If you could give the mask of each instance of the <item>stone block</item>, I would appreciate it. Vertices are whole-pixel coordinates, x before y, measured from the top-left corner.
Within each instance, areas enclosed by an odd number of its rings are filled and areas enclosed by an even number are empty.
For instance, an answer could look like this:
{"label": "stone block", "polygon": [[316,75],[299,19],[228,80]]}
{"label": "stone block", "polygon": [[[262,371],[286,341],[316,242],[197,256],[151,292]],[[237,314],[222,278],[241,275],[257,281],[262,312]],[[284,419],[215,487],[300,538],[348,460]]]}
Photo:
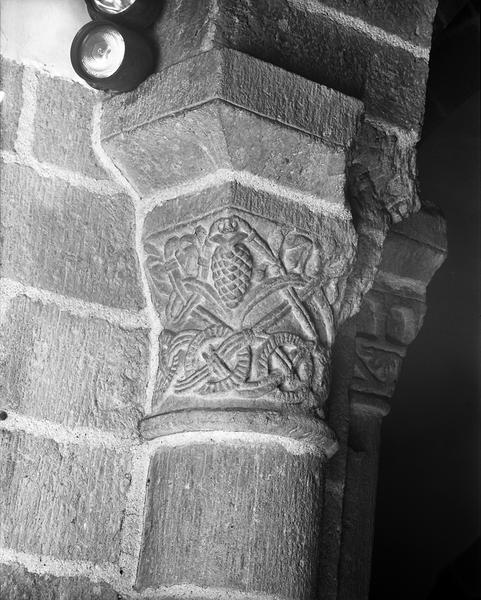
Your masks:
{"label": "stone block", "polygon": [[356,317],[357,330],[356,343],[356,352],[357,356],[351,388],[360,392],[388,397],[392,396],[401,370],[402,360],[406,353],[407,346],[414,340],[422,325],[426,308],[423,302],[398,295],[383,293],[372,290],[364,298],[360,312]]}
{"label": "stone block", "polygon": [[367,112],[409,128],[419,126],[424,104],[425,84],[428,73],[428,63],[401,49],[384,44],[360,32],[333,21],[315,10],[308,10],[300,4],[279,0],[272,2],[265,0],[255,3],[223,3],[217,21],[215,42],[243,52],[363,101]]}
{"label": "stone block", "polygon": [[415,139],[407,141],[401,138],[396,131],[366,120],[361,127],[360,133],[354,143],[348,175],[349,198],[354,212],[364,220],[376,223],[381,215],[387,217],[389,223],[398,222],[420,207],[416,179],[416,154]]}
{"label": "stone block", "polygon": [[200,105],[215,99],[220,99],[249,111],[319,137],[327,144],[344,147],[348,146],[357,130],[362,104],[334,90],[241,53],[223,48],[204,53],[174,65],[152,77],[132,92],[114,97],[105,103],[102,124],[102,136],[104,140],[116,135],[128,134],[130,130],[194,106]]}
{"label": "stone block", "polygon": [[363,299],[360,312],[356,317],[357,331],[363,338],[386,340],[385,350],[393,349],[388,345],[407,346],[414,340],[422,324],[425,312],[425,303],[393,294],[385,293],[372,289]]}
{"label": "stone block", "polygon": [[108,139],[104,143],[109,155],[142,195],[151,195],[164,188],[182,184],[213,173],[221,169],[227,169],[249,173],[305,193],[314,194],[333,204],[344,205],[345,165],[344,150],[329,147],[318,138],[293,128],[219,101],[212,101],[199,107],[140,126],[120,135]]}
{"label": "stone block", "polygon": [[92,146],[92,120],[94,104],[101,100],[96,92],[83,86],[78,83],[38,73],[36,76],[38,81],[36,93],[37,101],[34,123],[33,154],[39,161],[53,164],[65,169],[78,172],[97,179],[109,179],[109,175],[99,163]]}
{"label": "stone block", "polygon": [[143,545],[137,583],[139,590],[162,585],[188,584],[247,592],[263,592],[278,597],[307,600],[313,597],[317,580],[320,541],[317,529],[322,507],[323,469],[320,459],[310,455],[291,455],[277,445],[234,445],[195,444],[187,447],[167,448],[158,451],[152,459]]}
{"label": "stone block", "polygon": [[143,404],[147,381],[148,353],[148,333],[143,330],[125,330],[100,319],[75,316],[52,305],[43,305],[23,297],[16,297],[11,303],[0,330],[0,395],[2,408],[41,419],[50,420],[72,427],[93,427],[135,434],[138,422],[143,414]]}
{"label": "stone block", "polygon": [[59,444],[50,439],[30,436],[22,432],[14,432],[0,429],[1,460],[0,465],[0,545],[9,548],[26,553],[48,555],[61,559],[91,561],[99,563],[113,563],[118,560],[120,551],[120,533],[124,516],[126,496],[131,481],[129,456],[106,448]]}
{"label": "stone block", "polygon": [[387,237],[383,249],[382,257],[379,269],[383,273],[387,273],[392,276],[404,277],[419,282],[426,287],[434,274],[444,261],[446,257],[446,251],[424,244],[391,231]]}
{"label": "stone block", "polygon": [[2,219],[2,275],[26,284],[89,301],[116,307],[136,310],[143,307],[144,302],[141,290],[135,246],[135,217],[130,198],[122,194],[111,196],[97,195],[81,187],[74,187],[63,181],[42,177],[28,167],[14,164],[3,164],[2,168],[1,187]]}
{"label": "stone block", "polygon": [[336,149],[325,144],[319,138],[261,117],[250,112],[240,110],[227,104],[219,105],[222,126],[232,167],[237,170],[246,171],[294,189],[312,194],[342,206],[345,201],[344,191],[345,181],[345,149]]}
{"label": "stone block", "polygon": [[19,564],[0,564],[0,599],[5,600],[121,600],[120,596],[109,586],[104,583],[95,583],[83,577],[56,577],[52,575],[31,573]]}
{"label": "stone block", "polygon": [[381,421],[381,417],[370,414],[360,413],[351,416],[351,425],[348,454],[342,522],[342,544],[339,565],[339,586],[338,599],[343,600],[350,600],[354,598],[368,598],[371,567],[371,556],[374,531],[374,521]]}
{"label": "stone block", "polygon": [[0,120],[1,128],[0,137],[1,149],[11,151],[14,147],[19,119],[23,101],[22,98],[22,79],[24,67],[1,56],[0,59],[0,90],[6,93],[0,105]]}
{"label": "stone block", "polygon": [[423,204],[420,211],[396,224],[392,228],[392,233],[405,237],[439,250],[445,254],[447,250],[447,223],[440,210],[434,206],[427,206]]}
{"label": "stone block", "polygon": [[356,338],[356,350],[358,358],[355,366],[352,389],[366,393],[390,397],[394,394],[395,387],[399,377],[402,364],[402,358],[398,353],[387,349],[382,345],[372,344],[361,338]]}
{"label": "stone block", "polygon": [[383,29],[390,34],[394,34],[409,42],[429,48],[431,39],[432,27],[438,0],[405,0],[401,3],[397,0],[324,0],[297,0],[297,4],[315,7],[325,5],[348,15],[362,20],[368,25]]}
{"label": "stone block", "polygon": [[[159,70],[207,50],[217,47],[231,48],[361,100],[365,103],[367,112],[407,128],[419,129],[424,108],[425,86],[428,74],[428,63],[425,58],[416,56],[407,49],[390,44],[362,29],[350,27],[340,20],[334,20],[316,7],[320,2],[305,2],[301,0],[264,0],[256,2],[238,2],[206,0],[193,5],[189,0],[168,0],[167,7],[159,21],[156,37],[160,46]],[[428,40],[429,20],[434,8],[431,0],[423,9],[419,6],[417,11],[411,12],[411,27],[425,28],[424,38]],[[393,18],[387,5],[381,8],[381,0],[376,0],[377,12]],[[348,2],[352,6],[357,3],[357,10],[371,14],[371,3],[365,8],[358,3]],[[396,14],[408,12],[413,3],[409,2]],[[191,23],[186,26],[182,23],[187,15]],[[254,88],[245,88],[247,93],[252,93]],[[296,103],[290,95],[286,94],[287,98]]]}

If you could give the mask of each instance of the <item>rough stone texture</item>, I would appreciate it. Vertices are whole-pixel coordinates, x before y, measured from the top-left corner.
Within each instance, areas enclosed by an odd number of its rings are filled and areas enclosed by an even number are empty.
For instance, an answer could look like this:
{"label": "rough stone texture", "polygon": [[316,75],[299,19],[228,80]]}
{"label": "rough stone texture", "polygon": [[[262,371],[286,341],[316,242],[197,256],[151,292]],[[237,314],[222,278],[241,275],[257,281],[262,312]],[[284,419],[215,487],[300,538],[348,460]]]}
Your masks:
{"label": "rough stone texture", "polygon": [[129,457],[101,447],[94,448],[72,445],[60,445],[52,440],[30,436],[21,432],[12,432],[0,429],[0,443],[2,459],[0,463],[0,545],[22,552],[49,555],[62,559],[91,561],[101,563],[118,561],[120,548],[120,531],[123,523],[125,501],[131,478]]}
{"label": "rough stone texture", "polygon": [[348,172],[349,199],[354,213],[371,222],[376,222],[383,213],[390,223],[400,221],[420,208],[416,178],[416,152],[414,140],[407,142],[399,137],[397,132],[387,130],[378,124],[365,120],[352,149]]}
{"label": "rough stone texture", "polygon": [[[423,203],[421,210],[410,217],[393,226],[391,234],[403,236],[409,240],[413,240],[439,250],[445,256],[447,252],[447,224],[445,219],[440,210],[436,207]],[[433,264],[433,274],[436,269]]]}
{"label": "rough stone texture", "polygon": [[135,216],[130,199],[125,195],[106,196],[94,194],[81,187],[74,187],[63,181],[41,177],[30,168],[14,164],[3,164],[1,181],[2,231],[2,275],[27,284],[90,301],[121,308],[138,309],[143,306],[134,241]]}
{"label": "rough stone texture", "polygon": [[384,273],[389,273],[395,276],[406,276],[426,285],[428,284],[433,274],[441,265],[444,261],[446,252],[434,247],[412,240],[410,244],[406,244],[405,237],[392,231],[388,238],[387,238],[380,266],[380,270]]}
{"label": "rough stone texture", "polygon": [[348,444],[347,467],[344,496],[342,527],[342,547],[339,566],[339,585],[338,600],[368,599],[371,565],[371,553],[374,531],[374,512],[376,499],[378,460],[382,414],[374,412],[351,410],[350,427]]}
{"label": "rough stone texture", "polygon": [[[377,290],[424,301],[427,284],[446,257],[446,223],[439,210],[432,206],[422,206],[418,212],[403,220],[398,220],[413,212],[418,205],[415,174],[415,150],[413,146],[404,144],[393,134],[378,129],[372,140],[372,145],[362,143],[355,146],[351,159],[348,180],[349,197],[358,236],[357,259],[349,281],[345,297],[345,305],[352,315],[359,308],[359,301],[373,283]],[[384,148],[384,152],[378,153],[379,147]],[[391,144],[384,143],[391,138]]]}
{"label": "rough stone texture", "polygon": [[427,285],[447,256],[447,241],[446,222],[439,210],[431,206],[423,206],[421,210],[403,221],[394,225],[387,236],[384,246],[380,267],[375,280],[375,288],[381,291],[394,292],[400,295],[416,299],[424,300]]}
{"label": "rough stone texture", "polygon": [[79,84],[74,82],[37,73],[37,87],[36,94],[37,102],[34,123],[33,155],[40,161],[51,163],[66,169],[79,172],[97,179],[109,179],[108,174],[100,165],[91,145],[93,107],[100,99],[98,93]]}
{"label": "rough stone texture", "polygon": [[16,564],[0,565],[0,600],[122,600],[120,596],[109,586],[103,583],[93,583],[86,578],[74,577],[76,578],[58,577],[50,575],[42,575],[28,572],[23,566]]}
{"label": "rough stone texture", "polygon": [[379,43],[362,34],[339,25],[319,14],[296,7],[284,0],[277,0],[273,3],[264,0],[256,3],[224,3],[219,20],[216,41],[269,62],[362,100],[365,104],[367,112],[407,127],[418,127],[423,112],[425,87],[428,71],[427,63],[402,50]]}
{"label": "rough stone texture", "polygon": [[[373,288],[364,298],[360,312],[350,323],[357,332],[353,340],[356,352],[352,359],[354,370],[348,394],[350,403],[347,460],[345,466],[341,548],[339,566],[332,579],[339,582],[339,587],[331,586],[331,594],[325,596],[326,600],[368,599],[379,450],[381,419],[390,411],[389,400],[393,392],[408,345],[413,342],[421,326],[426,308],[425,301],[426,286],[446,256],[446,232],[444,219],[434,207],[425,207],[410,218],[394,225],[387,235],[382,252],[381,267],[374,282]],[[326,499],[326,512],[330,502]],[[328,471],[327,489],[330,483]],[[415,260],[407,260],[412,255]]]}
{"label": "rough stone texture", "polygon": [[372,289],[365,297],[356,320],[357,329],[356,348],[357,357],[351,389],[360,392],[389,398],[394,390],[408,345],[413,342],[422,324],[426,310],[425,295],[427,285],[446,257],[446,224],[440,213],[432,207],[426,207],[409,219],[394,226],[387,235],[384,245],[379,269]]}
{"label": "rough stone texture", "polygon": [[234,446],[209,444],[159,450],[152,460],[145,527],[145,534],[137,585],[142,588],[185,583],[250,592],[260,591],[296,600],[311,600],[317,584],[319,540],[317,527],[321,514],[323,477],[320,459],[309,455],[293,456],[277,445],[246,445]]}
{"label": "rough stone texture", "polygon": [[[242,3],[208,0],[194,4],[187,0],[169,0],[157,26],[156,40],[160,46],[160,69],[211,48],[222,46],[232,48],[362,100],[365,104],[367,112],[407,128],[419,129],[423,115],[425,87],[428,73],[428,62],[401,48],[394,47],[332,20],[315,9],[316,2],[306,2],[282,0]],[[423,11],[417,2],[420,24],[428,32],[434,9],[432,1]]]}
{"label": "rough stone texture", "polygon": [[297,0],[298,4],[304,3],[308,5],[325,5],[362,20],[369,24],[401,37],[415,44],[419,44],[429,48],[431,39],[432,25],[438,0],[405,0],[401,2],[397,0],[314,0]]}
{"label": "rough stone texture", "polygon": [[325,143],[343,147],[349,145],[356,131],[362,107],[361,103],[338,92],[241,53],[224,48],[200,54],[173,66],[152,77],[131,93],[114,97],[105,104],[102,123],[102,138],[104,139],[146,124],[145,114],[149,114],[148,123],[217,98],[257,114],[320,137]]}
{"label": "rough stone texture", "polygon": [[0,90],[5,92],[4,98],[0,105],[0,123],[1,127],[0,136],[0,144],[2,150],[13,150],[19,118],[22,106],[22,77],[24,68],[20,65],[1,56],[0,57]]}
{"label": "rough stone texture", "polygon": [[[162,415],[177,421],[177,431],[199,431],[202,419],[183,419],[190,404],[208,399],[210,414],[230,403],[235,409],[245,383],[267,383],[270,389],[252,401],[253,411],[272,426],[271,414],[259,406],[268,399],[291,437],[306,439],[299,414],[309,402],[307,421],[324,424],[321,406],[342,447],[326,471],[320,457],[288,454],[280,444],[198,445],[158,449],[151,463],[138,588],[190,583],[202,586],[274,594],[292,600],[315,598],[320,574],[322,600],[350,600],[366,595],[380,414],[393,390],[403,356],[423,320],[425,284],[444,256],[441,222],[422,216],[431,235],[403,223],[389,234],[375,290],[367,296],[359,320],[348,322],[334,351],[332,392],[327,407],[316,401],[327,396],[332,343],[337,326],[352,313],[375,277],[387,228],[419,207],[415,183],[414,134],[391,126],[420,130],[428,62],[397,46],[325,14],[328,6],[427,47],[435,2],[385,0],[261,0],[254,2],[167,0],[155,33],[160,45],[159,73],[131,93],[115,97],[106,104],[102,123],[105,148],[141,193],[149,195],[222,169],[242,170],[263,179],[248,186],[230,183],[168,201],[147,215],[143,239],[155,306],[167,327],[161,334],[159,378],[154,395],[154,410],[159,410],[166,380],[182,361],[195,393],[180,393]],[[144,331],[125,331],[97,319],[87,321],[22,297],[12,300],[3,328],[0,375],[8,381],[0,391],[11,410],[65,425],[134,430],[145,385],[146,338]],[[133,310],[143,306],[134,243],[134,214],[125,196],[98,196],[56,180],[42,179],[28,168],[11,165],[3,167],[2,275],[69,296]],[[102,563],[117,562],[131,467],[129,457],[113,450],[70,445],[3,429],[0,469],[0,543],[20,551]],[[107,178],[91,149],[91,116],[96,93],[38,73],[32,150],[37,160],[96,178]],[[81,580],[32,575],[18,567],[0,567],[9,600],[21,595],[38,600],[116,598],[111,589]],[[271,182],[303,193],[304,206],[257,189]],[[344,209],[345,153],[357,134],[348,176],[352,222]],[[260,282],[281,301],[277,305],[251,294],[248,314],[238,309]],[[20,105],[8,100],[7,148],[11,149]],[[226,386],[241,360],[257,367],[225,392],[213,386]],[[187,360],[184,345],[202,337]],[[358,128],[363,100],[369,115]],[[20,96],[19,77],[13,77],[14,96]],[[182,351],[169,353],[172,338]],[[210,255],[203,242],[209,234]]]}
{"label": "rough stone texture", "polygon": [[328,462],[326,468],[326,480],[323,504],[323,516],[320,536],[322,541],[320,567],[321,573],[318,597],[323,600],[337,600],[338,580],[338,572],[342,541],[342,519],[347,456],[348,452],[347,443],[349,432],[349,391],[355,359],[355,330],[353,319],[349,319],[339,330],[333,347],[332,362],[332,378],[326,413],[329,426],[334,430],[339,444],[339,450]]}
{"label": "rough stone texture", "polygon": [[100,319],[76,317],[52,305],[44,305],[19,296],[12,301],[0,331],[0,394],[2,407],[40,419],[52,420],[68,426],[93,427],[135,433],[142,414],[147,380],[148,350],[148,333],[141,330],[128,331]]}
{"label": "rough stone texture", "polygon": [[328,148],[320,139],[279,123],[220,101],[212,101],[199,107],[140,126],[103,142],[110,155],[142,195],[151,195],[164,188],[181,184],[223,169],[245,171],[306,193],[315,194],[330,202],[344,205],[345,162],[344,151]]}
{"label": "rough stone texture", "polygon": [[384,295],[372,290],[366,297],[358,318],[358,335],[356,339],[356,350],[358,358],[355,368],[352,389],[384,396],[391,396],[397,382],[407,345],[412,342],[421,326],[425,311],[425,303],[392,295]]}

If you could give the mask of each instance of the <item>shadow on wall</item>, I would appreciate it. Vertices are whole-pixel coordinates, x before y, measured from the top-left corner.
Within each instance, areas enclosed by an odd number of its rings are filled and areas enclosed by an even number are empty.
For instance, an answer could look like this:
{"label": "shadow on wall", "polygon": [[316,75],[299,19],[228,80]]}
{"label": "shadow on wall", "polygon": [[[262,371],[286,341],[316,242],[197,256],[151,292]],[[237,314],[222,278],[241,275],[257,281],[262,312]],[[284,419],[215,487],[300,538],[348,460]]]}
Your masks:
{"label": "shadow on wall", "polygon": [[[371,591],[370,600],[431,600],[481,598],[479,574],[481,561],[479,543],[472,545],[479,532],[479,422],[478,355],[479,267],[480,127],[479,104],[479,2],[467,2],[461,11],[453,15],[453,2],[441,2],[431,57],[426,116],[418,159],[422,198],[441,207],[448,222],[448,258],[428,289],[428,308],[426,320],[417,340],[410,348],[392,404],[393,408],[383,425]],[[449,25],[441,19],[451,11]]]}

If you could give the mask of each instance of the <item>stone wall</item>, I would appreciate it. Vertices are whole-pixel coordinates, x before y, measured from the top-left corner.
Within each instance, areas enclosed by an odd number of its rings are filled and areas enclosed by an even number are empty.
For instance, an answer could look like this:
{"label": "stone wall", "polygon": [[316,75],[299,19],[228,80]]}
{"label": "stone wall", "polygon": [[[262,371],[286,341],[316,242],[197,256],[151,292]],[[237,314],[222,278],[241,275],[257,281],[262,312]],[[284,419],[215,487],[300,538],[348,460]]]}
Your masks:
{"label": "stone wall", "polygon": [[[159,73],[128,97],[110,97],[34,65],[1,58],[2,120],[1,156],[0,379],[0,599],[239,598],[261,597],[252,590],[276,585],[283,574],[258,573],[249,584],[220,574],[218,588],[189,583],[171,574],[191,554],[188,523],[170,564],[153,578],[148,558],[160,550],[147,531],[142,549],[146,497],[151,506],[148,518],[162,528],[163,502],[180,522],[169,481],[205,469],[204,448],[215,442],[224,473],[215,482],[227,497],[235,485],[229,478],[233,446],[249,439],[223,431],[178,434],[147,441],[141,439],[138,422],[151,412],[157,374],[160,322],[151,297],[142,238],[145,218],[166,202],[196,196],[206,203],[210,185],[243,186],[255,196],[269,194],[270,202],[335,212],[344,201],[344,177],[356,228],[356,259],[339,323],[358,310],[362,298],[378,277],[357,321],[347,321],[333,349],[333,383],[326,414],[341,447],[329,466],[324,492],[306,462],[306,483],[315,513],[320,497],[324,495],[320,597],[359,600],[367,597],[379,424],[399,371],[401,357],[421,324],[427,282],[445,255],[443,225],[435,211],[423,209],[414,225],[397,225],[381,250],[389,227],[420,208],[415,179],[415,147],[422,120],[434,2],[370,2],[291,0],[247,3],[169,0],[153,34],[160,48]],[[300,448],[275,445],[246,451],[246,478],[259,461],[267,465],[263,480],[286,465]],[[203,162],[188,150],[208,131],[213,148],[227,150]],[[393,351],[395,366],[377,363],[371,353]],[[135,101],[160,123],[157,130],[144,131],[145,118]],[[141,555],[140,581],[154,582],[156,589],[134,590]],[[332,150],[331,140],[349,149],[347,169],[341,152]],[[372,322],[390,315],[388,334]],[[297,598],[298,591],[280,587],[280,597]],[[234,557],[219,550],[218,562],[235,563]],[[191,117],[173,122],[188,106]],[[312,102],[323,83],[323,102]],[[247,480],[245,488],[259,489],[256,480]],[[361,100],[367,114],[358,122]],[[355,531],[368,519],[363,536]],[[227,103],[220,109],[212,99]],[[279,96],[280,77],[285,95]]]}
{"label": "stone wall", "polygon": [[43,70],[2,58],[1,71],[5,99],[2,104],[1,224],[0,343],[1,473],[0,516],[0,598],[8,600],[22,598],[118,598],[105,587],[110,583],[118,590],[124,589],[136,568],[138,520],[142,513],[145,461],[138,437],[138,422],[143,414],[150,373],[150,328],[136,248],[135,207],[127,189],[112,176],[111,167],[100,149],[98,123],[101,99],[93,90]]}

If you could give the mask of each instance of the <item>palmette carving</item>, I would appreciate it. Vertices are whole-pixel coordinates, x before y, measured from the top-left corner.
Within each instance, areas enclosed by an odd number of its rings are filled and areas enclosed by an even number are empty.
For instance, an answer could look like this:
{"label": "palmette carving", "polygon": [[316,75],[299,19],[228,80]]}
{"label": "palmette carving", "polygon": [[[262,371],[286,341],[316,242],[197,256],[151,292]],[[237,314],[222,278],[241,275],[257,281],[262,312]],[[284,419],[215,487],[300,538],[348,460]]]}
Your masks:
{"label": "palmette carving", "polygon": [[168,399],[204,398],[206,402],[234,398],[240,406],[260,405],[264,402],[286,406],[319,407],[325,398],[328,381],[327,367],[333,335],[334,317],[323,290],[323,259],[316,241],[303,231],[278,225],[267,219],[239,211],[209,215],[170,230],[151,233],[144,238],[147,271],[156,305],[164,325],[160,338],[159,368],[153,408],[158,410]]}

